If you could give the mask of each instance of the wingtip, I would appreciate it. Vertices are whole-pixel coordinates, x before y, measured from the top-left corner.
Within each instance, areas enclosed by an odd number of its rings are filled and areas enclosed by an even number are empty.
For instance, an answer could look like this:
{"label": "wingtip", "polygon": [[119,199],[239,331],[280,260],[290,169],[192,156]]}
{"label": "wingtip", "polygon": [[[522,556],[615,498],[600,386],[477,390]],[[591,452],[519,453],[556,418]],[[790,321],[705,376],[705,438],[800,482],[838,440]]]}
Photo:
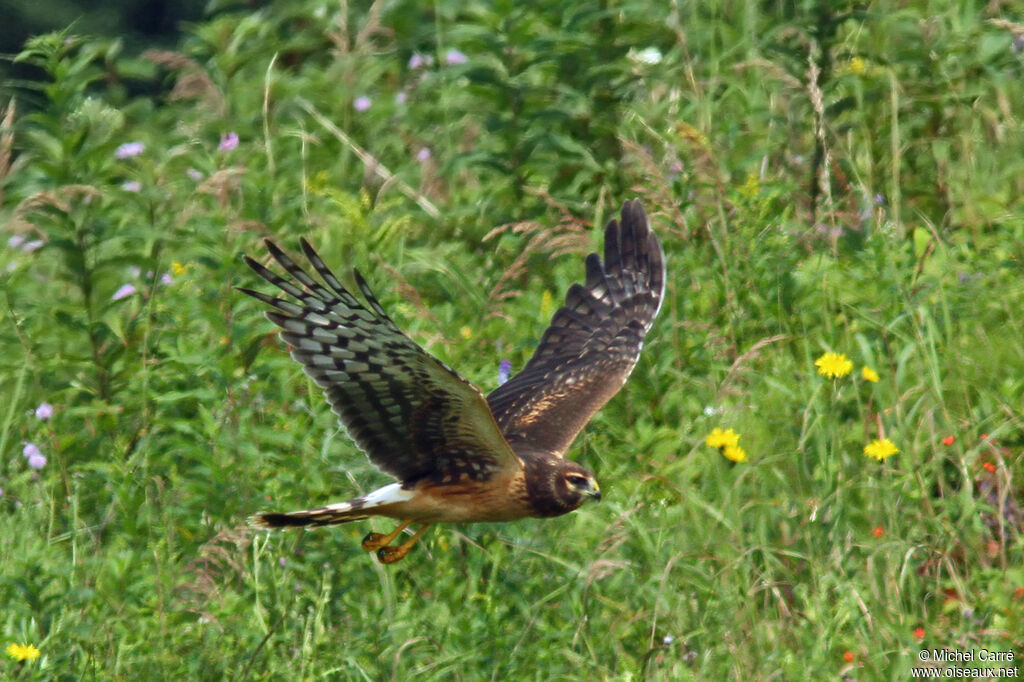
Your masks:
{"label": "wingtip", "polygon": [[315,260],[320,260],[319,255],[309,241],[304,237],[300,237],[300,247],[306,257],[312,262]]}
{"label": "wingtip", "polygon": [[623,227],[628,225],[637,233],[642,234],[650,230],[646,212],[642,204],[639,199],[625,200],[620,213]]}
{"label": "wingtip", "polygon": [[268,238],[263,240],[265,246],[274,259],[280,261],[280,257],[290,260],[285,252],[276,242]]}

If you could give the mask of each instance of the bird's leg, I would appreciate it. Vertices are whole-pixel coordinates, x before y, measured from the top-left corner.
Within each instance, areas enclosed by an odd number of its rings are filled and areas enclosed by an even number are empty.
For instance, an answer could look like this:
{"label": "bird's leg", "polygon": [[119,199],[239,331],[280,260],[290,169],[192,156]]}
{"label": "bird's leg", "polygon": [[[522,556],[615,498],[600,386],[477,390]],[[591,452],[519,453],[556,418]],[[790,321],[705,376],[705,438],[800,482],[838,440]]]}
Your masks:
{"label": "bird's leg", "polygon": [[384,546],[377,550],[377,556],[381,563],[388,564],[394,563],[400,560],[406,556],[414,545],[423,534],[430,524],[425,524],[409,539],[397,547]]}
{"label": "bird's leg", "polygon": [[362,548],[367,551],[375,551],[389,544],[406,528],[412,523],[412,519],[401,522],[394,531],[386,535],[378,533],[369,533],[362,541]]}

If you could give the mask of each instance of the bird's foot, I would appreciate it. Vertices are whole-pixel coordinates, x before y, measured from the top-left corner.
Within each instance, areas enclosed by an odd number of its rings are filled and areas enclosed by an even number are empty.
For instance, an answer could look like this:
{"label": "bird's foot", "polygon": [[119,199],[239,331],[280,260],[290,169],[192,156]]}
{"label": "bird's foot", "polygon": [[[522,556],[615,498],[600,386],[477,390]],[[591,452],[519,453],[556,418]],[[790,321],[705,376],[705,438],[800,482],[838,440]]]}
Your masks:
{"label": "bird's foot", "polygon": [[375,551],[380,549],[386,545],[388,541],[388,537],[384,534],[371,532],[365,536],[361,544],[363,550],[370,551]]}
{"label": "bird's foot", "polygon": [[407,556],[411,548],[406,542],[401,545],[397,546],[384,546],[377,550],[377,559],[383,564],[390,564],[395,563]]}
{"label": "bird's foot", "polygon": [[411,522],[411,520],[407,520],[400,523],[394,531],[388,534],[370,533],[364,538],[361,544],[362,548],[367,551],[376,551],[390,544]]}
{"label": "bird's foot", "polygon": [[[426,524],[419,529],[413,536],[398,546],[390,546],[390,542],[394,537],[381,536],[375,537],[368,536],[363,545],[365,549],[368,543],[372,544],[377,543],[387,539],[387,543],[381,546],[376,547],[377,556],[380,562],[384,564],[391,564],[399,561],[405,557],[423,534],[430,524]],[[395,535],[403,529],[409,523],[405,523],[395,533]]]}

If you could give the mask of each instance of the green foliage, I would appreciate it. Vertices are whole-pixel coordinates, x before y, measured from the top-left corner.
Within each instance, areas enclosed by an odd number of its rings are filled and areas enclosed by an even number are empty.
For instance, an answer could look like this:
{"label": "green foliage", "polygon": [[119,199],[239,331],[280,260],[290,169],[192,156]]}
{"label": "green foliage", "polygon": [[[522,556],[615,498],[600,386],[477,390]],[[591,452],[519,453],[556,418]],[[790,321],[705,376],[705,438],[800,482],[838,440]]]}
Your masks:
{"label": "green foliage", "polygon": [[[126,56],[119,43],[64,33],[35,37],[17,58],[47,74],[31,113],[0,100],[0,285],[0,585],[2,645],[32,642],[43,654],[35,661],[0,660],[0,675],[26,679],[768,679],[905,679],[921,647],[1024,652],[1022,448],[1024,257],[1020,19],[965,0],[939,9],[904,3],[501,3],[324,3],[310,0],[223,11],[192,27],[178,50]],[[579,256],[598,245],[598,227],[634,193],[644,201],[669,256],[667,300],[629,384],[586,428],[571,454],[598,472],[606,501],[553,520],[435,528],[403,563],[383,568],[358,548],[378,520],[309,533],[256,534],[244,525],[250,512],[340,500],[384,482],[338,427],[317,389],[287,356],[257,304],[232,289],[254,285],[238,254],[261,254],[264,236],[293,247],[305,235],[340,272],[357,267],[409,335],[485,389],[494,388],[500,358],[522,367],[564,289],[583,275]],[[736,429],[748,459],[734,464],[703,442],[714,427]],[[846,354],[854,372],[834,379],[817,375],[814,361],[827,351]],[[885,437],[900,450],[880,463],[864,455],[864,446]]]}

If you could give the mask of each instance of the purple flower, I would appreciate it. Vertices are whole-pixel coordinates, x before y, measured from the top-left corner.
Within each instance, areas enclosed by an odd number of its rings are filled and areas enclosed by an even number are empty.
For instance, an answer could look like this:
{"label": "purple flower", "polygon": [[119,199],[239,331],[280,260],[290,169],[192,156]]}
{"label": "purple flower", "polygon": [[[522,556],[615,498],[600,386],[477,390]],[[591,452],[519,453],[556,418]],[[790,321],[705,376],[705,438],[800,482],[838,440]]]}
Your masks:
{"label": "purple flower", "polygon": [[407,94],[404,90],[398,92],[395,97],[395,102],[400,105],[405,103],[407,99]]}
{"label": "purple flower", "polygon": [[45,402],[36,407],[35,414],[36,418],[40,420],[47,420],[53,415],[53,406],[50,404]]}
{"label": "purple flower", "polygon": [[232,131],[222,135],[220,142],[218,146],[219,151],[226,152],[234,150],[239,145],[239,139],[238,134]]}
{"label": "purple flower", "polygon": [[418,152],[416,156],[417,160],[421,163],[425,162],[431,158],[431,153],[429,148],[423,147]]}
{"label": "purple flower", "polygon": [[33,240],[22,244],[21,250],[26,253],[31,253],[41,248],[45,243],[41,240]]}
{"label": "purple flower", "polygon": [[468,61],[468,57],[465,54],[458,50],[452,49],[447,52],[445,59],[446,64],[451,66],[464,64]]}
{"label": "purple flower", "polygon": [[126,191],[133,192],[137,192],[141,191],[142,187],[140,182],[136,181],[128,181],[122,184],[122,188]]}
{"label": "purple flower", "polygon": [[134,285],[128,283],[123,285],[116,291],[112,297],[114,301],[122,299],[135,294],[137,290]]}
{"label": "purple flower", "polygon": [[163,273],[160,278],[162,285],[170,285],[173,281],[172,276],[168,273]]}
{"label": "purple flower", "polygon": [[511,362],[506,359],[502,359],[499,364],[498,375],[498,386],[502,385],[509,380],[512,367]]}
{"label": "purple flower", "polygon": [[115,150],[114,154],[117,159],[125,159],[140,155],[145,151],[145,145],[141,142],[130,142],[121,145]]}
{"label": "purple flower", "polygon": [[287,561],[285,557],[281,556],[283,557],[280,557],[278,563],[280,567],[284,567],[287,565]]}
{"label": "purple flower", "polygon": [[360,96],[354,101],[353,106],[356,111],[360,112],[364,112],[368,110],[371,106],[372,102],[370,98],[366,96]]}
{"label": "purple flower", "polygon": [[23,449],[23,456],[27,458],[28,465],[30,468],[38,470],[44,467],[46,464],[47,459],[36,445],[32,443],[26,443]]}
{"label": "purple flower", "polygon": [[14,235],[9,238],[8,242],[8,246],[13,249],[18,249],[25,241],[25,237],[22,235]]}
{"label": "purple flower", "polygon": [[195,181],[199,181],[203,178],[203,174],[195,168],[189,168],[185,171],[188,177]]}
{"label": "purple flower", "polygon": [[433,60],[430,55],[418,53],[414,53],[410,59],[408,65],[409,69],[415,70],[420,68],[429,66]]}

